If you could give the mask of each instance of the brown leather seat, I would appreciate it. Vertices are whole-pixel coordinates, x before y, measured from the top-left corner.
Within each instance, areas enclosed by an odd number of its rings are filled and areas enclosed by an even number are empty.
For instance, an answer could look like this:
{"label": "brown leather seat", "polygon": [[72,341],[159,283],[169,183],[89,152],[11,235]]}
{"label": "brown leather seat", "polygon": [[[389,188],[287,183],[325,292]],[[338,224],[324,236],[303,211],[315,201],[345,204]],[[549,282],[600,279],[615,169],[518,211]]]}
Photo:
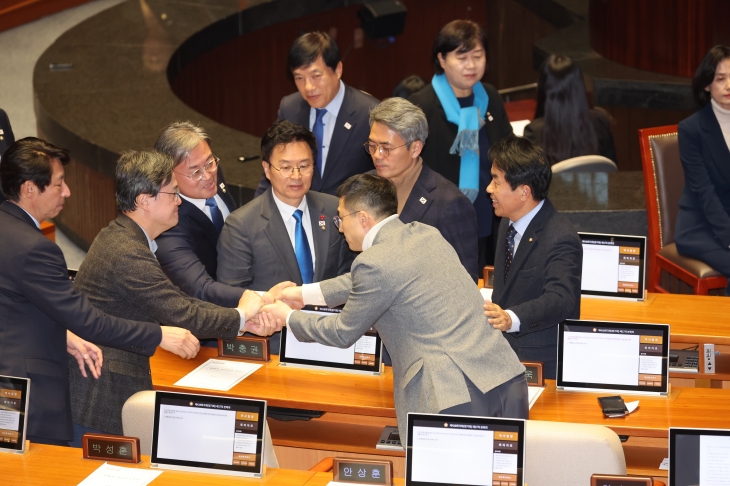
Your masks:
{"label": "brown leather seat", "polygon": [[639,130],[639,139],[641,151],[649,232],[649,267],[648,290],[655,292],[710,294],[722,295],[727,282],[723,276],[708,265],[697,260],[679,255],[674,242],[674,229],[679,208],[678,204],[684,184],[684,175],[680,160],[677,125],[666,126]]}

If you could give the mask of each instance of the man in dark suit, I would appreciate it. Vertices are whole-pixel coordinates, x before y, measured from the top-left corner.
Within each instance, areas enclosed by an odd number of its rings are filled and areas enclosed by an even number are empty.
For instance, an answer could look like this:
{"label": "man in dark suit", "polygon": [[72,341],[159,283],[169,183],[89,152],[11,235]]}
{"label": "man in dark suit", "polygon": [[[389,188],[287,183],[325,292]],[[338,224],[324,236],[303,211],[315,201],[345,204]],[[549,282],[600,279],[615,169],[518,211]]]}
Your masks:
{"label": "man in dark suit", "polygon": [[[337,208],[337,197],[310,190],[315,167],[316,141],[312,133],[303,126],[285,120],[276,122],[268,129],[261,142],[265,175],[271,182],[271,187],[262,195],[231,214],[226,221],[218,243],[218,277],[221,283],[256,290],[268,290],[280,282],[292,281],[298,284],[316,282],[348,272],[355,255],[348,247],[347,243],[331,222]],[[271,340],[271,350],[276,354],[279,350],[279,340],[277,336]]]}
{"label": "man in dark suit", "polygon": [[[289,51],[287,64],[299,92],[286,96],[281,101],[277,120],[286,120],[312,129],[317,141],[317,159],[311,190],[334,195],[339,185],[351,175],[367,172],[372,169],[369,157],[362,150],[361,146],[367,139],[369,110],[379,103],[377,99],[343,83],[341,79],[343,68],[337,43],[327,34],[322,32],[312,32],[303,35],[296,40]],[[267,178],[263,175],[255,196],[262,194],[270,186]]]}
{"label": "man in dark suit", "polygon": [[57,216],[70,192],[64,180],[64,166],[69,160],[68,152],[37,138],[25,138],[11,145],[0,164],[0,179],[8,201],[0,203],[0,318],[0,375],[32,378],[28,424],[28,437],[33,442],[65,445],[73,436],[66,353],[73,355],[72,364],[79,376],[85,377],[87,364],[95,378],[99,376],[102,355],[99,348],[84,339],[144,356],[152,355],[158,345],[185,358],[194,357],[199,348],[197,339],[184,329],[111,317],[92,306],[88,299],[76,290],[69,279],[65,260],[59,247],[41,234],[39,222]]}
{"label": "man in dark suit", "polygon": [[523,367],[500,333],[488,325],[482,313],[482,298],[452,248],[433,227],[416,222],[405,224],[399,220],[396,211],[398,202],[395,188],[387,179],[370,174],[352,176],[341,186],[337,223],[353,251],[361,251],[348,274],[316,284],[284,289],[281,296],[300,303],[333,306],[345,304],[341,314],[329,317],[293,311],[281,301],[263,308],[290,329],[301,342],[315,342],[342,348],[353,345],[370,327],[375,327],[393,356],[394,396],[399,429],[404,441],[406,436],[407,413],[412,412],[528,418],[527,387]]}
{"label": "man in dark suit", "polygon": [[160,235],[156,240],[158,248],[155,254],[164,272],[174,284],[190,296],[225,307],[235,307],[243,292],[241,288],[236,288],[217,282],[217,252],[216,247],[223,223],[230,213],[235,210],[235,202],[226,187],[218,159],[212,153],[207,132],[202,128],[187,121],[173,123],[164,129],[158,138],[155,149],[172,157],[175,165],[174,169],[182,200],[178,209],[178,224]]}
{"label": "man in dark suit", "polygon": [[[6,151],[9,146],[13,144],[15,140],[13,132],[7,115],[4,110],[0,109],[0,162],[4,152]],[[0,202],[6,200],[1,189],[0,188]]]}
{"label": "man in dark suit", "polygon": [[365,149],[371,155],[377,174],[390,180],[396,186],[398,197],[398,212],[403,223],[417,221],[436,227],[456,251],[462,264],[475,282],[479,279],[478,260],[477,220],[474,208],[468,198],[452,183],[425,165],[421,155],[428,133],[428,125],[423,110],[401,98],[388,98],[371,111],[369,121],[371,128]]}
{"label": "man in dark suit", "polygon": [[[182,292],[166,277],[154,255],[156,237],[176,224],[180,197],[172,158],[157,151],[129,152],[123,153],[117,164],[115,185],[117,206],[121,214],[97,235],[75,279],[75,286],[101,309],[113,315],[151,322],[175,325],[188,329],[197,337],[231,339],[244,331],[267,335],[274,332],[246,321],[258,313],[264,301],[255,292],[244,292],[237,309],[224,308],[189,296]],[[124,351],[104,348],[107,371],[100,379],[93,382],[81,379],[79,373],[71,368],[71,400],[76,441],[88,430],[122,434],[121,410],[125,401],[136,392],[152,389],[149,359]]]}
{"label": "man in dark suit", "polygon": [[497,215],[503,217],[498,234],[492,303],[485,303],[485,313],[494,327],[502,331],[519,358],[524,361],[540,361],[544,363],[545,378],[555,378],[557,358],[557,324],[568,318],[578,319],[580,315],[580,294],[582,267],[582,244],[571,223],[555,209],[547,197],[552,172],[542,149],[526,139],[510,137],[491,147],[489,155],[492,160],[492,181],[487,189]]}

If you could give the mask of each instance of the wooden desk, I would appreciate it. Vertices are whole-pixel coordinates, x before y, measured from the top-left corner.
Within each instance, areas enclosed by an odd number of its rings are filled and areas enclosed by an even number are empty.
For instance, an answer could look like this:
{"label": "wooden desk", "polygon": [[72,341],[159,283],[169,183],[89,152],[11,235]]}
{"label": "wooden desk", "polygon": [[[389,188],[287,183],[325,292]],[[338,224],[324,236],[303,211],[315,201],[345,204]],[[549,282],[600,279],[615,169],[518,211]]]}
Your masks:
{"label": "wooden desk", "polygon": [[[82,449],[38,444],[31,444],[30,448],[24,455],[0,453],[1,484],[10,486],[52,484],[68,485],[77,484],[102,465],[103,461],[82,459]],[[232,486],[244,484],[248,485],[287,486],[303,486],[314,476],[314,472],[279,469],[269,469],[263,478],[257,479],[199,473],[166,470],[150,484],[155,486],[204,485],[216,484],[221,486],[228,485]],[[133,468],[149,468],[149,456],[143,456],[143,460],[139,465],[108,461],[111,464]]]}

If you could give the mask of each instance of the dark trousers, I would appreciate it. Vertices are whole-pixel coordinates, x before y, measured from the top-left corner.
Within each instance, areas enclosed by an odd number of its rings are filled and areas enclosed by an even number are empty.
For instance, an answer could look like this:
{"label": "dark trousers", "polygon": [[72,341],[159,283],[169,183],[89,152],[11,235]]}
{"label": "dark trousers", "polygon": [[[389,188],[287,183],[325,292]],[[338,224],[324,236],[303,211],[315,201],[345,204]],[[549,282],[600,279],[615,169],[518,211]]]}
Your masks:
{"label": "dark trousers", "polygon": [[523,372],[515,377],[483,394],[465,375],[466,384],[471,398],[470,402],[454,406],[441,411],[439,414],[512,418],[529,419],[529,403],[527,381]]}

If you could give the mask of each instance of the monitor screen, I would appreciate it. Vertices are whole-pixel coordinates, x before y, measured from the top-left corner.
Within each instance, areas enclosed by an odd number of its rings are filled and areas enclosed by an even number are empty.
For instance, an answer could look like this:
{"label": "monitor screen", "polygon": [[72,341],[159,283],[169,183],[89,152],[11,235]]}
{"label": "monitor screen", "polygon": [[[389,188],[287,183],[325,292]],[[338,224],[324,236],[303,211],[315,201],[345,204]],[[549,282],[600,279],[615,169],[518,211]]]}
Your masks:
{"label": "monitor screen", "polygon": [[727,484],[730,477],[730,430],[670,428],[669,443],[669,458],[670,462],[669,475],[669,484],[675,486],[711,486]]}
{"label": "monitor screen", "polygon": [[151,462],[154,467],[212,472],[222,474],[257,476],[262,474],[263,460],[263,443],[266,409],[266,401],[166,392],[156,392]]}
{"label": "monitor screen", "polygon": [[[377,332],[371,328],[354,344],[347,348],[339,348],[316,343],[300,342],[285,326],[281,333],[281,341],[279,357],[281,365],[302,366],[311,366],[374,374],[379,374],[381,370],[382,354],[382,345],[381,340]],[[342,310],[316,306],[305,306],[303,312],[324,316],[338,315]]]}
{"label": "monitor screen", "polygon": [[406,452],[406,486],[462,485],[485,486],[512,484],[519,486],[524,484],[525,420],[496,418],[408,413],[408,442]]}
{"label": "monitor screen", "polygon": [[649,324],[566,320],[558,325],[558,361],[557,384],[558,388],[580,388],[617,390],[631,392],[667,394],[668,387],[669,324]]}
{"label": "monitor screen", "polygon": [[0,451],[15,451],[20,452],[25,450],[25,442],[29,400],[30,379],[5,376],[0,376]]}
{"label": "monitor screen", "polygon": [[582,243],[583,257],[581,288],[581,294],[600,297],[634,300],[643,300],[645,292],[645,258],[646,238],[641,236],[615,235],[579,232]]}

